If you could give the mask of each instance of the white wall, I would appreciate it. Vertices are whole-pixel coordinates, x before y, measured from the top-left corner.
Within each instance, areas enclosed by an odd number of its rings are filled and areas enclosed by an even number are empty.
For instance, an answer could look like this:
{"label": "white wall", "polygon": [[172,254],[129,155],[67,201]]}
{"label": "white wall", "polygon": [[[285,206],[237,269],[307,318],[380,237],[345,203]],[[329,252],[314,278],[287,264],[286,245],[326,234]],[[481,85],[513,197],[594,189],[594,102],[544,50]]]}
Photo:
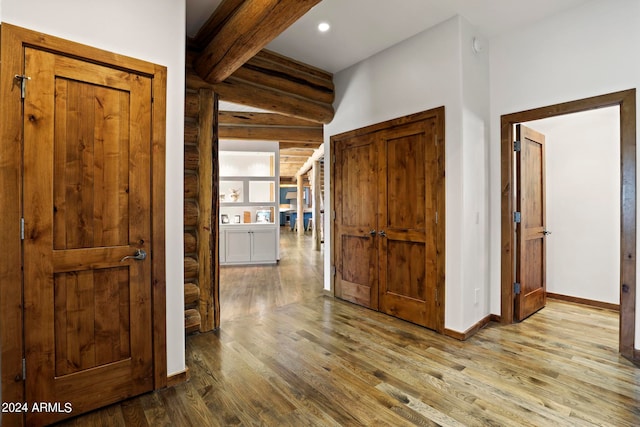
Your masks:
{"label": "white wall", "polygon": [[[488,155],[489,133],[489,65],[488,42],[468,23],[462,18],[460,29],[463,113],[462,126],[463,143],[462,150],[462,167],[460,171],[447,171],[447,181],[452,174],[461,173],[463,186],[462,197],[463,208],[459,223],[450,224],[454,228],[461,228],[462,257],[460,261],[454,258],[448,260],[454,268],[461,269],[460,303],[452,308],[447,326],[458,331],[464,331],[489,314],[489,217],[488,184],[489,170]],[[473,38],[477,39],[479,52],[474,52],[472,45]],[[457,316],[456,322],[451,322],[452,316]],[[449,199],[447,194],[447,210],[449,210]]]}
{"label": "white wall", "polygon": [[[490,190],[491,282],[491,313],[500,313],[500,134],[499,124],[501,115],[636,87],[640,86],[640,55],[636,54],[640,42],[640,2],[636,0],[595,0],[511,34],[491,40],[490,56],[491,82],[490,90],[491,96]],[[636,316],[636,349],[640,346],[640,316]],[[635,306],[640,307],[640,301]]]}
{"label": "white wall", "polygon": [[[330,146],[329,136],[395,118],[445,105],[446,229],[446,286],[445,327],[462,332],[488,313],[488,262],[486,258],[487,236],[486,182],[487,178],[486,148],[488,99],[488,58],[486,50],[475,56],[471,50],[472,26],[462,18],[456,17],[400,43],[335,75],[336,99],[334,120],[325,127],[325,148]],[[331,256],[325,258],[325,288],[329,289],[331,277]],[[476,306],[471,295],[476,288],[480,289],[481,300]],[[330,162],[326,162],[325,185],[329,189]],[[331,226],[330,215],[326,215],[326,231]],[[329,206],[331,196],[327,193],[324,206]],[[326,236],[326,247],[330,247],[329,236]],[[463,72],[463,62],[469,72]]]}
{"label": "white wall", "polygon": [[166,66],[168,70],[167,95],[167,126],[166,130],[167,146],[166,221],[167,294],[167,371],[169,375],[185,370],[184,337],[183,276],[183,229],[175,224],[183,224],[183,141],[185,32],[185,0],[114,0],[97,2],[82,0],[0,0],[1,21],[99,48]]}
{"label": "white wall", "polygon": [[546,238],[547,246],[547,292],[616,304],[619,304],[620,256],[620,146],[619,106],[544,119],[526,123],[528,127],[545,134],[546,180],[546,209],[547,229],[553,233]]}

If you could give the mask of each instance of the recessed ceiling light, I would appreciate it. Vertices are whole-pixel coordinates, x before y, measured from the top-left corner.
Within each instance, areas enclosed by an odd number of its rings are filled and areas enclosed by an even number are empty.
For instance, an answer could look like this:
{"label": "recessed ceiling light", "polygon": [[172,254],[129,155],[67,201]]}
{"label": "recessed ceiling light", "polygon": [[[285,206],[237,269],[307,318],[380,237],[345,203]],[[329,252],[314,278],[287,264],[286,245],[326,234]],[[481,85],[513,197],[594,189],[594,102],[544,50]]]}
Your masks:
{"label": "recessed ceiling light", "polygon": [[327,32],[330,28],[330,27],[329,23],[325,22],[321,22],[318,26],[318,30],[321,32]]}

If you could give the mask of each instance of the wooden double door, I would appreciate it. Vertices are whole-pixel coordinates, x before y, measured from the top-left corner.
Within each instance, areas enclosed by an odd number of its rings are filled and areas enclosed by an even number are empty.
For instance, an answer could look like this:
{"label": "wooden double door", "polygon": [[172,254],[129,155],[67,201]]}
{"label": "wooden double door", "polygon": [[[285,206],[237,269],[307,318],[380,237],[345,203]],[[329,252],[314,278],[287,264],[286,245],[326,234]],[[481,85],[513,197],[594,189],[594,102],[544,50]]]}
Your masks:
{"label": "wooden double door", "polygon": [[444,107],[331,137],[335,163],[333,169],[335,221],[334,235],[335,295],[339,298],[398,317],[434,330],[442,331],[444,320]]}

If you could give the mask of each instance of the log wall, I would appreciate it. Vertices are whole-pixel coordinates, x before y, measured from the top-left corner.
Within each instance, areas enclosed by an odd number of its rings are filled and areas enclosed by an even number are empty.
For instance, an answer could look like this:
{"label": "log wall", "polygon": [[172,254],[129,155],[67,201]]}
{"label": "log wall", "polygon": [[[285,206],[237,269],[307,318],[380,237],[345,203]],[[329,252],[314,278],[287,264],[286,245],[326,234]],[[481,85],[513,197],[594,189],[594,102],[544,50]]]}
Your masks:
{"label": "log wall", "polygon": [[217,210],[217,191],[213,185],[215,174],[217,179],[217,164],[213,163],[217,155],[217,139],[214,134],[214,127],[216,104],[215,96],[212,90],[204,88],[195,90],[187,90],[185,100],[184,167],[184,260],[185,328],[188,333],[199,331],[204,333],[218,327],[219,312],[217,300],[214,296],[217,291],[218,271],[217,235],[218,231]]}

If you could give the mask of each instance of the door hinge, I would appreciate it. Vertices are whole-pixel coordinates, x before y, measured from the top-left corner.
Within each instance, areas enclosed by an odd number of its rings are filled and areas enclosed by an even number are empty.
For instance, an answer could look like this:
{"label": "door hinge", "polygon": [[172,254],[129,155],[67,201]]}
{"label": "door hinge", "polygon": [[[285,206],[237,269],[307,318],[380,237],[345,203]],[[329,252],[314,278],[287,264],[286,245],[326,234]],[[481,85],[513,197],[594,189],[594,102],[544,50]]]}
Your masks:
{"label": "door hinge", "polygon": [[25,222],[24,218],[21,218],[20,221],[20,239],[23,240],[25,239]]}
{"label": "door hinge", "polygon": [[514,141],[514,152],[521,152],[521,141],[517,140],[518,141]]}
{"label": "door hinge", "polygon": [[15,75],[14,77],[15,79],[20,81],[21,91],[21,99],[25,99],[26,95],[26,82],[32,78],[25,75]]}
{"label": "door hinge", "polygon": [[521,284],[519,282],[515,282],[514,285],[514,294],[518,295],[519,294],[521,293]]}
{"label": "door hinge", "polygon": [[438,224],[438,213],[436,210],[435,215],[435,223]]}
{"label": "door hinge", "polygon": [[332,276],[336,276],[336,268],[334,264],[332,267],[331,265],[331,274]]}
{"label": "door hinge", "polygon": [[513,215],[513,221],[516,223],[521,223],[521,212],[516,211]]}
{"label": "door hinge", "polygon": [[24,357],[22,360],[22,379],[25,380],[26,380],[26,360]]}
{"label": "door hinge", "polygon": [[334,222],[336,219],[336,212],[334,209],[332,212],[332,218]]}

